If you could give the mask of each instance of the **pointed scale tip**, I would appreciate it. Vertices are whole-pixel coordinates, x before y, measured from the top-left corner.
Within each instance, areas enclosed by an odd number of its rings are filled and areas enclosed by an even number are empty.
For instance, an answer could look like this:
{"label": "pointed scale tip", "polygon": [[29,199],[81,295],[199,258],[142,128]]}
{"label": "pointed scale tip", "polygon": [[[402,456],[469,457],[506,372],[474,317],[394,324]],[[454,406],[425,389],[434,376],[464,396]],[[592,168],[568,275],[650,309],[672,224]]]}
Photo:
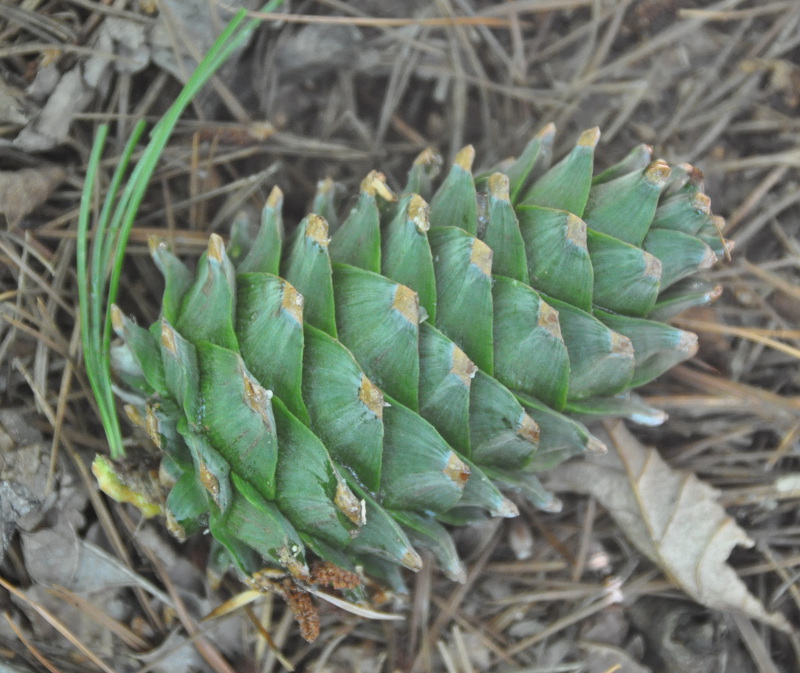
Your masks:
{"label": "pointed scale tip", "polygon": [[266,201],[266,206],[275,210],[280,210],[282,206],[284,197],[282,190],[278,186],[274,186],[269,195]]}
{"label": "pointed scale tip", "polygon": [[318,194],[328,195],[332,193],[335,189],[335,184],[334,180],[330,177],[326,177],[320,180],[316,184],[316,190]]}
{"label": "pointed scale tip", "polygon": [[702,170],[696,167],[691,165],[687,165],[687,175],[691,183],[697,187],[701,187],[704,180],[704,174]]}
{"label": "pointed scale tip", "polygon": [[129,421],[134,425],[138,427],[145,428],[145,420],[137,407],[131,404],[126,404],[123,408],[125,414]]}
{"label": "pointed scale tip", "polygon": [[540,438],[540,427],[533,418],[523,411],[517,431],[517,436],[526,441],[537,446]]}
{"label": "pointed scale tip", "polygon": [[360,187],[361,192],[372,196],[379,195],[384,201],[393,202],[398,199],[386,183],[386,178],[384,174],[373,169],[362,181]]}
{"label": "pointed scale tip", "polygon": [[151,234],[148,238],[148,246],[151,256],[155,256],[159,249],[166,249],[166,244],[161,238],[154,234]]}
{"label": "pointed scale tip", "polygon": [[[711,268],[718,262],[718,258],[714,251],[710,247],[706,245],[703,258],[699,264],[698,267],[699,270]],[[725,244],[730,243],[734,243],[731,241],[724,241]],[[726,244],[726,252],[730,252],[729,251]]]}
{"label": "pointed scale tip", "polygon": [[423,234],[430,230],[429,211],[429,207],[427,203],[422,197],[417,194],[412,194],[409,203],[407,213],[408,218],[414,225],[418,233]]}
{"label": "pointed scale tip", "polygon": [[162,447],[160,421],[152,405],[148,403],[146,407],[145,418],[144,417],[145,424],[144,426],[151,440],[160,450]]}
{"label": "pointed scale tip", "polygon": [[475,151],[473,145],[468,145],[461,149],[456,155],[454,159],[454,165],[456,165],[468,172],[471,172],[475,156]]}
{"label": "pointed scale tip", "polygon": [[386,405],[382,391],[376,386],[362,373],[361,384],[359,388],[359,398],[364,405],[378,418],[382,418],[383,413],[383,409]]}
{"label": "pointed scale tip", "polygon": [[423,561],[417,552],[409,546],[405,551],[401,559],[401,562],[404,567],[414,572],[420,571],[423,567]]}
{"label": "pointed scale tip", "polygon": [[492,517],[505,518],[514,518],[519,516],[519,509],[512,501],[504,497],[503,496],[499,504],[500,505],[494,507],[490,512]]}
{"label": "pointed scale tip", "polygon": [[583,132],[578,138],[577,145],[586,147],[595,148],[599,142],[600,136],[600,131],[599,127],[594,127]]}
{"label": "pointed scale tip", "polygon": [[540,129],[540,130],[535,137],[544,139],[546,138],[551,139],[555,137],[556,131],[556,127],[554,123],[550,122]]}
{"label": "pointed scale tip", "polygon": [[488,180],[488,185],[489,193],[491,197],[501,201],[509,201],[509,193],[510,185],[508,176],[499,172],[491,175]]}
{"label": "pointed scale tip", "polygon": [[653,278],[660,280],[662,276],[663,269],[661,260],[649,253],[643,252],[645,262],[645,266],[643,276]]}
{"label": "pointed scale tip", "polygon": [[240,374],[242,378],[244,391],[243,400],[249,408],[260,416],[263,423],[266,428],[272,428],[272,424],[269,412],[273,395],[272,391],[265,388],[246,371],[243,361],[240,360]]}
{"label": "pointed scale tip", "polygon": [[644,178],[647,183],[656,187],[661,188],[667,183],[672,171],[668,164],[664,161],[660,159],[651,163],[644,171]]}
{"label": "pointed scale tip", "polygon": [[425,166],[433,166],[440,165],[442,161],[441,156],[435,152],[432,148],[428,147],[423,150],[414,160],[413,165],[418,166],[422,165]]}
{"label": "pointed scale tip", "polygon": [[465,487],[470,475],[470,467],[462,461],[454,452],[450,452],[446,466],[443,471],[446,476],[459,488],[463,489]]}
{"label": "pointed scale tip", "polygon": [[585,446],[586,452],[591,454],[598,455],[604,455],[608,452],[608,448],[606,444],[594,436],[589,436]]}
{"label": "pointed scale tip", "polygon": [[587,249],[587,224],[579,217],[572,213],[568,213],[566,224],[567,233],[566,237],[571,243],[580,248]]}
{"label": "pointed scale tip", "polygon": [[611,354],[626,356],[633,358],[634,356],[634,351],[631,339],[617,332],[611,331]]}
{"label": "pointed scale tip", "polygon": [[355,525],[359,527],[363,526],[366,522],[365,509],[362,505],[362,501],[358,499],[342,480],[338,478],[334,501],[336,508],[349,520]]}
{"label": "pointed scale tip", "polygon": [[491,248],[479,239],[475,238],[472,245],[470,263],[476,266],[486,278],[491,278],[491,273],[493,256],[493,252]]}
{"label": "pointed scale tip", "polygon": [[685,354],[686,358],[688,359],[696,355],[699,347],[699,342],[698,337],[694,332],[682,331],[676,346],[676,350]]}
{"label": "pointed scale tip", "polygon": [[124,332],[125,320],[124,315],[120,308],[116,304],[112,304],[110,310],[110,315],[112,327],[117,335],[123,338]]}
{"label": "pointed scale tip", "polygon": [[470,389],[472,380],[477,372],[478,368],[459,347],[453,344],[453,349],[451,357],[451,368],[449,374],[456,375],[466,389]]}
{"label": "pointed scale tip", "polygon": [[176,337],[176,333],[173,327],[168,323],[166,319],[162,317],[161,324],[161,346],[172,355],[177,355],[178,350]]}
{"label": "pointed scale tip", "polygon": [[208,258],[222,264],[225,256],[224,243],[222,237],[217,234],[211,234],[208,246]]}
{"label": "pointed scale tip", "polygon": [[537,326],[543,328],[554,337],[563,342],[563,336],[560,328],[559,313],[555,308],[542,301],[539,308],[539,316]]}
{"label": "pointed scale tip", "polygon": [[709,216],[711,215],[711,200],[706,194],[699,192],[692,197],[691,206],[694,211]]}
{"label": "pointed scale tip", "polygon": [[330,241],[329,236],[329,227],[327,221],[321,216],[314,214],[310,214],[307,219],[306,236],[322,247],[327,248]]}
{"label": "pointed scale tip", "polygon": [[446,576],[452,581],[461,584],[465,584],[467,577],[466,570],[460,561],[456,561],[452,567],[444,569]]}
{"label": "pointed scale tip", "polygon": [[560,513],[563,509],[563,501],[556,496],[551,494],[551,497],[546,501],[538,505],[540,509],[546,512],[551,513]]}
{"label": "pointed scale tip", "polygon": [[397,311],[411,324],[417,326],[420,321],[420,311],[418,294],[410,288],[399,283],[396,288],[394,300],[393,301],[392,308]]}
{"label": "pointed scale tip", "polygon": [[304,298],[288,281],[284,281],[281,308],[285,311],[301,326],[303,325],[303,316]]}

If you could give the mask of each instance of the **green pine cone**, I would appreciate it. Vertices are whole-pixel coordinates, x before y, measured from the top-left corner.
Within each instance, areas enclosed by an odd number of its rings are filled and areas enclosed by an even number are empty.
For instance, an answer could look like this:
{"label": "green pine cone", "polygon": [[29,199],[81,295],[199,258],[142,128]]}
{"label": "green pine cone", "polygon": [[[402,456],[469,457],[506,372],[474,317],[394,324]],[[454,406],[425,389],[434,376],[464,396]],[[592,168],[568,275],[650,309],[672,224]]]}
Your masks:
{"label": "green pine cone", "polygon": [[145,330],[115,311],[112,322],[123,343],[113,350],[119,376],[142,395],[142,407],[129,410],[163,452],[160,474],[165,500],[132,485],[104,458],[94,466],[103,489],[118,499],[134,500],[148,515],[163,511],[171,531],[182,537],[207,528],[240,572],[249,577],[266,566],[286,570],[299,583],[316,581],[308,569],[309,552],[330,564],[402,587],[399,566],[418,571],[422,563],[414,547],[431,548],[448,576],[461,580],[465,573],[443,523],[460,525],[485,515],[514,516],[517,508],[500,491],[519,491],[542,509],[556,509],[560,503],[538,482],[535,474],[579,453],[605,448],[577,418],[617,415],[652,424],[664,418],[629,391],[695,354],[696,336],[658,322],[683,309],[712,301],[720,289],[691,277],[728,251],[695,169],[652,160],[647,146],[638,147],[619,164],[593,177],[597,128],[584,132],[569,156],[547,169],[555,128],[549,124],[504,171],[472,176],[473,149],[464,148],[436,192],[430,194],[438,159],[428,150],[417,158],[402,196],[395,198],[380,173],[370,173],[350,214],[335,230],[329,189],[322,188],[312,213],[284,240],[279,189],[270,194],[257,236],[235,226],[228,252],[215,234],[193,274],[158,242],[151,250],[166,281],[161,320]]}

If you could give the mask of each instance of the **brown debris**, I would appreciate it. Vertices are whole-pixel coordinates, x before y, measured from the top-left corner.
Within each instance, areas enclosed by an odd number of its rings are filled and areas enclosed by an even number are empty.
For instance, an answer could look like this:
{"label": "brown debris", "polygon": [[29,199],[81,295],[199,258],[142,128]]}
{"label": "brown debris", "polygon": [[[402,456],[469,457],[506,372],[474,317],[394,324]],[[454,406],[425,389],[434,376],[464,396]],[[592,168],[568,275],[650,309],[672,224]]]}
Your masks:
{"label": "brown debris", "polygon": [[315,584],[329,586],[336,590],[349,589],[354,589],[362,584],[362,579],[358,574],[339,567],[329,562],[318,562],[313,565],[311,571],[311,581]]}
{"label": "brown debris", "polygon": [[14,228],[20,223],[22,219],[42,204],[66,177],[66,172],[59,166],[43,166],[38,168],[27,168],[16,171],[0,171],[0,212],[4,215],[9,228]]}
{"label": "brown debris", "polygon": [[287,578],[280,584],[286,600],[300,628],[301,636],[308,642],[314,642],[319,635],[320,629],[319,615],[310,594],[301,588],[292,580]]}

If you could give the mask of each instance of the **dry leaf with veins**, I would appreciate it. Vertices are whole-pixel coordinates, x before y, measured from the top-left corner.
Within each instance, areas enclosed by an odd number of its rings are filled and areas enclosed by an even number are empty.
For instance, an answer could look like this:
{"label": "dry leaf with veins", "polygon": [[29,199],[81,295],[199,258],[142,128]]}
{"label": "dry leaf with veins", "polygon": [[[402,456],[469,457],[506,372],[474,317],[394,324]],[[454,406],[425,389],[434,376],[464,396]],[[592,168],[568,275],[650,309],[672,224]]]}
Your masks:
{"label": "dry leaf with veins", "polygon": [[760,601],[749,592],[734,570],[726,561],[734,546],[752,547],[754,542],[717,502],[719,491],[697,479],[693,474],[672,469],[652,447],[645,447],[634,438],[620,421],[607,427],[614,450],[606,455],[564,465],[552,471],[547,485],[557,490],[573,491],[592,495],[600,501],[636,548],[657,564],[671,580],[697,602],[714,609],[738,611],[783,631],[792,630],[782,614],[768,612]]}

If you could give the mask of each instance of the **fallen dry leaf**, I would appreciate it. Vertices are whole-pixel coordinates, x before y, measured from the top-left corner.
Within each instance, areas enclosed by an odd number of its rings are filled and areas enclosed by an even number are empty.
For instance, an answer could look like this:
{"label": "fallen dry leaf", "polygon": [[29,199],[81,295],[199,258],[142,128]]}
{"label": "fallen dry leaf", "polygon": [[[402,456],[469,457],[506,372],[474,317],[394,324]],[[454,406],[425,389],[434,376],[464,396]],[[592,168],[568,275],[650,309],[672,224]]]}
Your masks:
{"label": "fallen dry leaf", "polygon": [[0,213],[4,214],[9,227],[15,227],[28,214],[44,202],[56,187],[64,180],[66,173],[62,168],[55,166],[44,166],[39,168],[28,168],[15,171],[0,171]]}
{"label": "fallen dry leaf", "polygon": [[580,462],[568,463],[552,471],[547,483],[550,488],[590,494],[597,498],[639,551],[656,563],[671,580],[697,602],[714,609],[738,611],[781,630],[790,631],[789,624],[781,614],[767,612],[762,603],[749,592],[734,570],[725,562],[734,546],[752,547],[754,543],[717,502],[719,491],[700,481],[692,474],[672,469],[653,448],[642,446],[620,422],[608,426],[612,449],[604,456],[593,456]]}
{"label": "fallen dry leaf", "polygon": [[0,123],[23,124],[28,123],[28,116],[24,108],[24,93],[18,89],[10,85],[0,76]]}

